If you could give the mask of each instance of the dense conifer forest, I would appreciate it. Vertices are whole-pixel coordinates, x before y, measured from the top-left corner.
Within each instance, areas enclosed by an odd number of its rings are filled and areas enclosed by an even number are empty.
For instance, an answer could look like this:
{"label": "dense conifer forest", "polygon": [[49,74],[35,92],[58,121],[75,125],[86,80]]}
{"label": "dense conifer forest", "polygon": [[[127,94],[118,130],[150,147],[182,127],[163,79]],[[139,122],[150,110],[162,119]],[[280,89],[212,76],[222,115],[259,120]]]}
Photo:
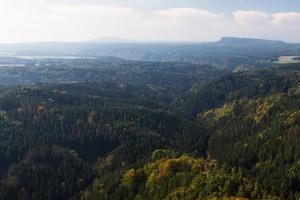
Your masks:
{"label": "dense conifer forest", "polygon": [[[300,199],[300,63],[276,64],[269,59],[276,57],[277,52],[267,56],[263,65],[260,56],[251,56],[251,65],[240,65],[234,69],[221,67],[217,68],[206,63],[132,61],[109,57],[94,59],[42,59],[24,60],[15,58],[7,61],[15,63],[24,63],[24,66],[4,66],[0,68],[0,200],[122,200],[163,199],[167,200],[222,199],[226,200],[251,199],[278,200],[283,199]],[[227,40],[223,40],[221,44],[226,45]]]}

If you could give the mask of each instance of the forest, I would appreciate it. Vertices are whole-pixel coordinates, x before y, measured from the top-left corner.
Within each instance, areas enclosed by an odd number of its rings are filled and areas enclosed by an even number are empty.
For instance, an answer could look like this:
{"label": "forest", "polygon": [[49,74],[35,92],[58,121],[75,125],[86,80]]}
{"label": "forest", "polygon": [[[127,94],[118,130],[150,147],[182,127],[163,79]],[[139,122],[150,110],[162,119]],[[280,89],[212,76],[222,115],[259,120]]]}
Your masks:
{"label": "forest", "polygon": [[[263,55],[253,54],[239,63],[226,57],[220,58],[222,62],[236,67],[213,67],[214,58],[209,58],[210,62],[149,61],[126,60],[121,58],[109,57],[67,59],[59,58],[30,59],[22,58],[2,58],[0,68],[0,200],[124,200],[161,199],[170,200],[176,199],[191,200],[197,199],[212,200],[218,199],[231,200],[236,199],[291,200],[300,198],[300,67],[300,63],[276,64],[274,60],[280,52],[270,53],[271,47],[286,46],[279,42],[250,41],[247,45],[270,45]],[[239,49],[244,40],[232,45],[232,39],[226,38],[213,45],[222,46],[230,45],[233,49]]]}

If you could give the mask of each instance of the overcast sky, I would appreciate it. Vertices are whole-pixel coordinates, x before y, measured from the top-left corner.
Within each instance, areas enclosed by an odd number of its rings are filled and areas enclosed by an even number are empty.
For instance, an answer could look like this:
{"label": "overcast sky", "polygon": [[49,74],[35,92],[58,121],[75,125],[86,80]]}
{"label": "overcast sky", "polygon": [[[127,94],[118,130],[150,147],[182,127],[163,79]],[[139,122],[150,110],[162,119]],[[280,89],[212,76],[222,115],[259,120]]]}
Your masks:
{"label": "overcast sky", "polygon": [[139,40],[186,41],[210,41],[217,40],[223,36],[251,37],[282,40],[289,42],[300,42],[300,0],[294,0],[181,0],[62,0],[0,0],[0,42],[60,41],[85,41],[105,37],[116,37]]}

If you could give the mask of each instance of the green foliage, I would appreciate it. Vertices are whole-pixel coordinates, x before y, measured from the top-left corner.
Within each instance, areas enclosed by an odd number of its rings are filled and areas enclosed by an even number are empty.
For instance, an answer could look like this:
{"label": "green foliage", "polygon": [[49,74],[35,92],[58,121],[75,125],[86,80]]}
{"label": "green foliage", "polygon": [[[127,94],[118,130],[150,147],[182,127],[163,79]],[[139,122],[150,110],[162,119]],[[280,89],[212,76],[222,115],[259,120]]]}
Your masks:
{"label": "green foliage", "polygon": [[263,70],[233,73],[211,82],[177,99],[173,103],[174,109],[185,112],[196,117],[200,113],[209,110],[209,109],[221,107],[228,102],[231,102],[235,100],[246,98],[250,98],[265,97],[265,96],[282,92],[283,93],[287,92],[287,90],[296,86],[299,82],[299,65],[293,64],[295,65],[288,65],[285,67],[272,68]]}
{"label": "green foliage", "polygon": [[[101,189],[102,199],[170,199],[184,199],[188,200],[197,199],[253,199],[262,195],[255,191],[255,182],[243,172],[237,169],[231,169],[219,166],[214,160],[206,160],[184,155],[183,156],[170,158],[163,158],[155,161],[149,162],[139,168],[126,170],[121,176],[119,180],[111,188],[107,187],[102,190]],[[97,197],[97,193],[89,192],[91,193],[86,193],[86,199],[94,199]],[[99,183],[95,183],[92,188],[97,188]],[[104,182],[103,185],[109,185],[109,183]],[[112,195],[107,195],[111,193]]]}
{"label": "green foliage", "polygon": [[[299,154],[300,150],[298,146],[300,138],[298,134],[300,125],[299,122],[300,99],[298,94],[299,84],[297,73],[292,76],[288,73],[288,77],[284,76],[285,80],[280,83],[294,83],[275,86],[277,81],[273,82],[271,92],[266,93],[262,92],[258,92],[257,94],[229,101],[219,108],[215,108],[198,114],[199,119],[208,123],[213,133],[209,140],[209,155],[220,162],[232,167],[240,167],[255,175],[258,189],[274,196],[278,196],[282,199],[294,199],[298,197],[299,193],[299,171],[297,166],[300,159]],[[264,88],[263,84],[259,84],[259,88]],[[233,90],[232,94],[238,92]]]}
{"label": "green foliage", "polygon": [[83,189],[90,182],[94,175],[93,171],[89,165],[82,162],[75,151],[68,151],[59,147],[52,147],[45,146],[33,149],[24,156],[24,159],[17,164],[12,166],[7,177],[2,181],[3,183],[0,188],[0,199],[30,199],[34,200],[45,199],[66,199],[71,197],[74,193]]}
{"label": "green foliage", "polygon": [[[166,148],[199,155],[204,155],[207,148],[207,132],[205,128],[194,120],[188,119],[167,111],[165,103],[158,98],[160,91],[144,91],[142,87],[125,86],[125,88],[113,83],[76,83],[71,84],[62,84],[40,85],[8,89],[0,95],[0,121],[1,125],[0,138],[0,168],[1,176],[0,197],[14,199],[56,199],[77,198],[82,190],[91,182],[91,177],[97,177],[97,174],[91,168],[99,169],[98,174],[109,173],[122,167],[138,162],[143,162],[154,150]],[[70,152],[77,157],[73,160],[69,160],[70,155],[65,152]],[[64,172],[68,167],[71,174]],[[66,159],[71,162],[65,164]]]}
{"label": "green foliage", "polygon": [[[127,61],[125,69],[117,64],[108,73],[113,82],[62,83],[0,88],[0,199],[32,200],[49,199],[63,200],[136,199],[205,199],[300,199],[300,136],[300,76],[299,65],[292,65],[264,70],[233,73],[206,84],[217,72],[207,66],[167,63],[157,63],[158,67],[152,63]],[[97,61],[94,63],[91,80],[106,77],[96,69]],[[82,66],[78,69],[71,69],[70,77],[75,76],[75,80],[81,80],[78,71],[83,70]],[[77,61],[83,66],[87,61]],[[179,97],[184,91],[188,91],[186,95]],[[53,82],[53,76],[47,77]],[[72,61],[65,61],[67,66]]]}

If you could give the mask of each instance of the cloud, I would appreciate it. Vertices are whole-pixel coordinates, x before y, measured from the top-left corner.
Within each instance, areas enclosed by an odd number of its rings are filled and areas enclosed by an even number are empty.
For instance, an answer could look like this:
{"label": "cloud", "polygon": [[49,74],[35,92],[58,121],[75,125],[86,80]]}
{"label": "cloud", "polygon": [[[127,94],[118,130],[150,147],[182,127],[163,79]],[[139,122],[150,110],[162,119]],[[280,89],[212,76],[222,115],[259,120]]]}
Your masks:
{"label": "cloud", "polygon": [[235,21],[239,24],[248,25],[272,25],[278,26],[282,25],[287,26],[292,26],[292,25],[296,26],[300,25],[300,13],[294,12],[285,12],[269,14],[265,12],[261,11],[245,11],[239,10],[241,11],[237,11],[233,12],[233,17]]}
{"label": "cloud", "polygon": [[289,42],[300,42],[300,37],[298,33],[300,32],[300,13],[294,12],[269,13],[261,11],[245,11],[241,10],[233,12],[233,19],[236,24],[232,26],[232,30],[235,30],[235,34],[241,36],[260,37],[264,38],[271,39],[283,40]]}
{"label": "cloud", "polygon": [[15,41],[30,41],[51,40],[78,41],[98,37],[102,35],[116,35],[121,32],[124,27],[124,32],[135,22],[133,21],[139,18],[137,13],[133,9],[128,7],[94,6],[52,6],[41,9],[29,9],[31,10],[23,9],[0,9],[0,25],[3,29],[0,33],[0,40]]}
{"label": "cloud", "polygon": [[239,24],[248,25],[265,25],[265,24],[270,22],[271,16],[268,14],[264,12],[260,11],[240,11],[242,10],[233,12],[233,16],[235,21]]}
{"label": "cloud", "polygon": [[211,12],[211,11],[194,8],[177,8],[153,10],[148,10],[126,6],[108,5],[55,5],[49,6],[41,5],[32,7],[23,5],[23,7],[0,6],[0,41],[11,42],[42,41],[81,41],[103,37],[120,37],[132,39],[147,40],[203,41],[212,40],[216,40],[223,36],[260,37],[274,39],[280,39],[290,41],[299,41],[299,29],[300,13],[293,13],[289,12],[279,13],[268,13],[261,11],[245,11],[241,10],[233,12],[231,16],[227,14]]}
{"label": "cloud", "polygon": [[[153,18],[148,20],[149,24],[147,25],[151,27],[156,27],[157,33],[159,33],[162,37],[175,40],[190,40],[194,41],[199,40],[205,41],[206,40],[212,40],[216,38],[220,37],[219,32],[220,24],[224,22],[225,18],[222,14],[218,14],[204,10],[192,8],[171,8],[173,9],[161,10],[152,12]],[[156,37],[160,37],[158,34]]]}
{"label": "cloud", "polygon": [[156,13],[162,16],[171,17],[201,17],[211,19],[217,19],[221,17],[217,14],[204,10],[202,10],[194,8],[173,8],[171,9],[156,11]]}
{"label": "cloud", "polygon": [[287,12],[283,13],[276,13],[272,15],[273,19],[273,23],[277,25],[281,25],[300,26],[300,13],[292,12]]}
{"label": "cloud", "polygon": [[85,40],[105,36],[122,37],[146,40],[200,40],[198,39],[208,40],[212,39],[211,34],[194,27],[196,26],[204,29],[209,30],[213,24],[222,20],[223,16],[208,11],[191,8],[178,8],[163,10],[156,10],[156,11],[136,9],[130,7],[114,6],[105,6],[99,5],[97,6],[53,6],[42,9],[29,10],[23,9],[18,10],[12,9],[4,9],[0,10],[0,25],[4,31],[0,32],[0,40],[5,41],[22,41],[53,40],[76,41]]}

